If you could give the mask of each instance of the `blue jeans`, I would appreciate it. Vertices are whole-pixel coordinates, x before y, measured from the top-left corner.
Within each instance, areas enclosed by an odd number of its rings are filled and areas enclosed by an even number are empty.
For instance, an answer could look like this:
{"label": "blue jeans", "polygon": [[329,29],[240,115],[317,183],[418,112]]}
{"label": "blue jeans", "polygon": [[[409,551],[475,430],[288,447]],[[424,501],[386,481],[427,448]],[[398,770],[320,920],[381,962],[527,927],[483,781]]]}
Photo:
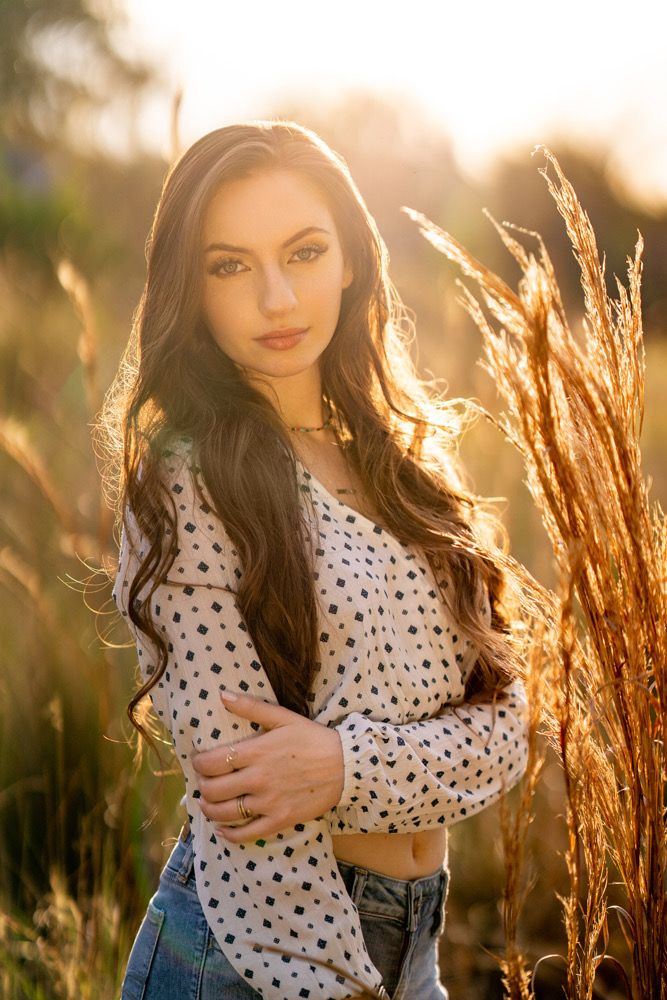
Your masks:
{"label": "blue jeans", "polygon": [[[191,832],[184,841],[179,838],[161,874],[157,891],[151,899],[133,944],[123,980],[121,1000],[260,1000],[260,995],[238,974],[225,957],[207,923],[197,895],[194,870]],[[371,959],[383,976],[385,986],[392,1000],[443,1000],[449,996],[439,981],[438,940],[443,928],[449,874],[446,869],[415,880],[400,880],[338,860],[338,866],[350,897],[358,908],[364,940]]]}

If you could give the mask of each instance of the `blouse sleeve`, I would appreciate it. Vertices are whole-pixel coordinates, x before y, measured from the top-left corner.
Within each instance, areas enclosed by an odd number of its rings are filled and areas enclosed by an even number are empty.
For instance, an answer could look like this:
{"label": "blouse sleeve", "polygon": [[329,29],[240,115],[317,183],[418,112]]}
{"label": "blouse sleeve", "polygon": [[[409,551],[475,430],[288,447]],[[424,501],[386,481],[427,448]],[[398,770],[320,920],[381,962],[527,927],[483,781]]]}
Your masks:
{"label": "blouse sleeve", "polygon": [[[492,702],[448,704],[434,717],[401,725],[375,720],[361,713],[351,713],[336,727],[341,739],[344,763],[344,785],[340,801],[327,813],[332,833],[405,832],[449,826],[482,810],[497,800],[519,781],[526,769],[528,752],[527,703],[524,684],[517,678]],[[470,643],[468,653],[460,667],[463,679],[478,650]],[[484,609],[489,619],[490,607],[486,593]]]}
{"label": "blouse sleeve", "polygon": [[[197,892],[209,924],[222,951],[239,975],[267,1000],[347,1000],[352,996],[388,997],[381,975],[367,953],[356,905],[350,899],[336,863],[327,818],[320,817],[250,843],[232,844],[217,836],[214,823],[202,814],[190,754],[247,738],[264,731],[259,724],[227,713],[218,696],[218,690],[230,686],[275,703],[274,695],[231,591],[237,579],[233,545],[207,504],[201,505],[193,489],[193,466],[172,452],[165,458],[165,482],[176,503],[179,552],[166,580],[151,596],[153,620],[167,642],[168,660],[165,672],[148,694],[171,737],[185,780],[185,802],[193,835]],[[155,669],[156,649],[129,619],[127,604],[128,589],[146,544],[130,511],[126,510],[113,597],[135,640],[142,679],[146,681]]]}

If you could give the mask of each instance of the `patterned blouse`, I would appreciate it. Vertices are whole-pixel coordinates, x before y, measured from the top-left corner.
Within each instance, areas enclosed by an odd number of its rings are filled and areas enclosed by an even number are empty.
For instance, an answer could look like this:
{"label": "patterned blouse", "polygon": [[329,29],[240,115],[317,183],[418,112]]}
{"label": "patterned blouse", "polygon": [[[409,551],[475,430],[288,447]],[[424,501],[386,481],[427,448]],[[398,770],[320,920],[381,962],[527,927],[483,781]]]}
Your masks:
{"label": "patterned blouse", "polygon": [[[428,562],[385,529],[332,495],[298,462],[302,507],[316,539],[314,577],[320,615],[321,667],[315,675],[312,719],[339,732],[344,756],[344,786],[340,802],[323,816],[250,843],[227,843],[199,808],[199,790],[189,754],[258,735],[263,727],[226,711],[217,695],[225,686],[277,703],[233,594],[241,572],[238,553],[210,506],[197,499],[192,480],[199,475],[189,438],[177,438],[163,454],[164,482],[176,501],[178,554],[167,579],[151,597],[153,619],[168,643],[168,668],[149,694],[154,708],[170,735],[185,779],[185,803],[193,835],[197,892],[218,946],[238,973],[266,1000],[344,1000],[364,992],[380,998],[388,995],[366,949],[357,909],[347,893],[332,848],[332,834],[379,832],[402,833],[448,827],[493,803],[519,780],[526,767],[525,689],[516,679],[497,703],[465,704],[464,682],[476,658],[476,648],[457,634],[456,623],[448,618]],[[141,678],[146,681],[155,668],[156,651],[127,615],[127,593],[145,545],[131,511],[126,511],[113,597],[136,642]],[[490,614],[487,594],[480,608]]]}

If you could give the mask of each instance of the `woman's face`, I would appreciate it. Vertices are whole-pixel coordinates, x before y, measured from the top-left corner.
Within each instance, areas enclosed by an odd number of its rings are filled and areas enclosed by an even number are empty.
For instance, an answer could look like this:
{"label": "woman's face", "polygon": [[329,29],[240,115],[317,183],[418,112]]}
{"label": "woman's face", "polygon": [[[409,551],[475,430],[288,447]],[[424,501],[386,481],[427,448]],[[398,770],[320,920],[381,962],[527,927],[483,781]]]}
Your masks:
{"label": "woman's face", "polygon": [[294,376],[318,366],[319,358],[331,340],[339,318],[342,292],[351,282],[354,275],[346,262],[333,218],[316,184],[302,174],[287,170],[271,170],[224,184],[210,202],[203,222],[202,265],[204,269],[203,318],[214,340],[231,360],[246,371],[272,377]]}

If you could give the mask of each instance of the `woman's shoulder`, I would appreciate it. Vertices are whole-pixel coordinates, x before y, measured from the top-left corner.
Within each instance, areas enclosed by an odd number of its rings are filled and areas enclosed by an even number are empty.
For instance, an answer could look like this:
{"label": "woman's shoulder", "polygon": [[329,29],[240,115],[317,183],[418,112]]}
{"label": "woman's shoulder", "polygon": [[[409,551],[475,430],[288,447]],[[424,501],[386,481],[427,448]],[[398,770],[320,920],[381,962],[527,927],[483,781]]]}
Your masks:
{"label": "woman's shoulder", "polygon": [[171,491],[178,484],[175,493],[182,489],[190,489],[193,484],[193,480],[200,471],[197,461],[197,452],[194,439],[189,435],[171,431],[154,444],[154,461],[156,459],[160,478]]}
{"label": "woman's shoulder", "polygon": [[198,464],[195,442],[191,436],[174,432],[153,443],[153,456],[152,461],[156,463],[158,479],[162,487],[171,498],[178,521],[184,521],[186,529],[193,530],[192,526],[204,526],[205,531],[210,531],[214,527],[213,506],[201,474],[201,469]]}
{"label": "woman's shoulder", "polygon": [[[190,572],[194,565],[197,571],[197,582],[228,586],[226,582],[237,566],[238,553],[227,532],[226,526],[217,514],[199,464],[196,442],[190,435],[174,432],[164,439],[158,452],[161,469],[160,478],[172,498],[176,517],[175,526],[179,549],[171,575],[177,578],[185,566]],[[171,534],[171,529],[167,528],[165,534]]]}
{"label": "woman's shoulder", "polygon": [[161,464],[166,466],[180,464],[185,462],[190,465],[194,462],[195,454],[195,442],[191,435],[171,431],[163,436],[156,445],[157,456]]}

